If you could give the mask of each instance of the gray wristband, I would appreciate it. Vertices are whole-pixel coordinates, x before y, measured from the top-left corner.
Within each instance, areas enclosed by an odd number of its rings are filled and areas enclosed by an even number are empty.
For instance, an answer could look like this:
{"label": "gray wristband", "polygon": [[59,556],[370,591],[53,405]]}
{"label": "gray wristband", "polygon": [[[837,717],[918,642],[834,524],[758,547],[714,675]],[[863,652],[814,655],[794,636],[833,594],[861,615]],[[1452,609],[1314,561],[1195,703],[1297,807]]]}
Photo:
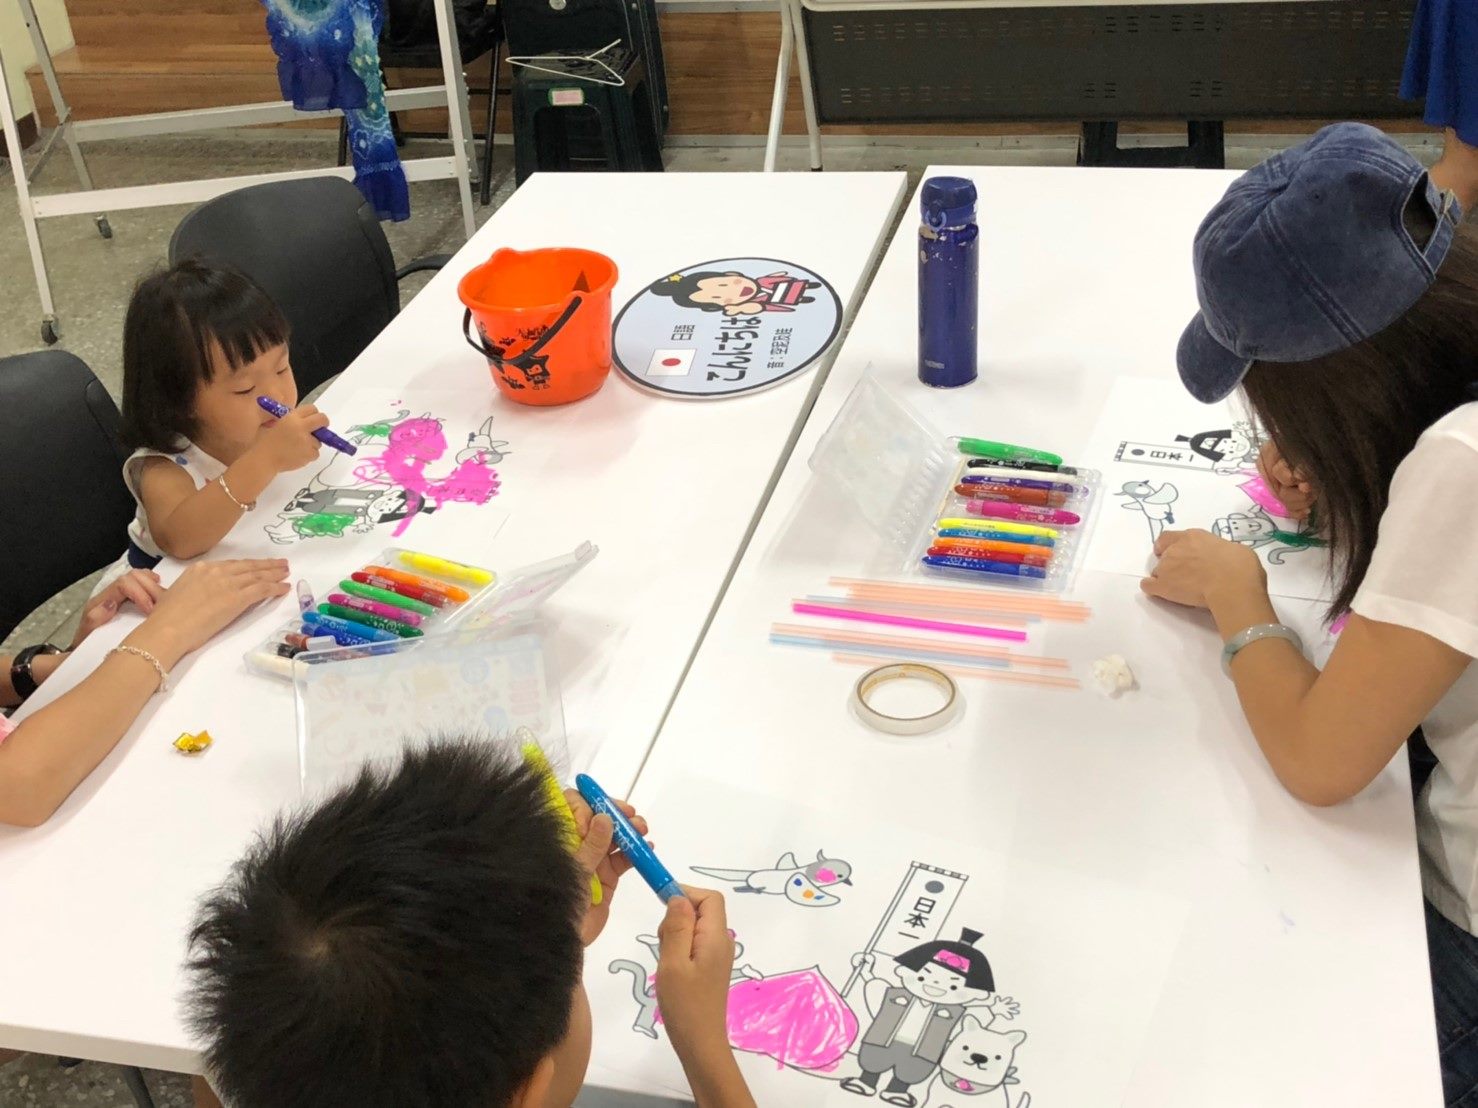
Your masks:
{"label": "gray wristband", "polygon": [[1239,652],[1252,643],[1265,639],[1276,638],[1287,640],[1302,654],[1304,648],[1301,638],[1292,628],[1279,623],[1254,625],[1239,632],[1226,642],[1222,654],[1222,667],[1225,674],[1230,677],[1230,666],[1233,659]]}

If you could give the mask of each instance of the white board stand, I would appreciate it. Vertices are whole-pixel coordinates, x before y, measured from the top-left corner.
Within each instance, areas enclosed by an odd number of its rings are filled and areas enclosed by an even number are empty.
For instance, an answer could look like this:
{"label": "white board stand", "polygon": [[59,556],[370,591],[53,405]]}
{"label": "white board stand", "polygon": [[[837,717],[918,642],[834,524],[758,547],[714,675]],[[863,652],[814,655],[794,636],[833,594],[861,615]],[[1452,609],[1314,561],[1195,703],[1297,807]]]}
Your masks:
{"label": "white board stand", "polygon": [[[95,189],[80,146],[82,142],[294,121],[306,118],[338,116],[340,111],[303,112],[282,101],[75,121],[62,95],[45,39],[31,0],[16,0],[30,36],[58,121],[28,170],[25,165],[14,106],[0,57],[0,123],[9,152],[23,227],[33,266],[41,308],[41,338],[48,345],[58,340],[57,319],[39,231],[40,219],[92,213],[104,239],[113,235],[105,212],[187,203],[200,203],[230,191],[267,182],[331,175],[353,180],[354,170],[350,166],[191,180],[109,189]],[[449,0],[434,0],[444,79],[440,85],[386,91],[385,100],[390,111],[447,106],[452,155],[411,159],[402,162],[408,182],[456,178],[465,231],[469,238],[475,229],[471,189],[472,166],[476,165],[466,88]],[[82,189],[39,196],[31,194],[32,184],[60,143],[68,146]]]}

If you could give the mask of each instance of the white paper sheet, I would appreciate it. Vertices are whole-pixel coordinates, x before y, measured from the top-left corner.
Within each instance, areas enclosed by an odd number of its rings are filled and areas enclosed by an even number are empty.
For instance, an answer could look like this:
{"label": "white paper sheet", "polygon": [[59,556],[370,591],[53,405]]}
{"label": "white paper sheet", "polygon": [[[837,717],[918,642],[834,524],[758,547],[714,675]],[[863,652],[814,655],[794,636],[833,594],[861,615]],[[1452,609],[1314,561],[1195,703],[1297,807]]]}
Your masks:
{"label": "white paper sheet", "polygon": [[[886,1013],[901,1006],[913,1013],[891,1037],[896,1045],[912,1022],[941,1020],[950,1032],[943,1049],[920,1047],[908,1091],[920,1105],[993,1108],[1117,1106],[1145,1050],[1144,1037],[1186,918],[1186,904],[1174,897],[1059,868],[1013,864],[1009,857],[975,845],[903,834],[880,820],[863,825],[817,810],[805,810],[695,779],[665,790],[649,817],[664,860],[681,881],[724,889],[730,926],[740,947],[729,995],[729,1036],[759,1104],[853,1105],[864,1098],[844,1085],[860,1081],[863,1057],[879,1061],[862,1040],[885,1038]],[[595,1017],[594,1058],[597,1070],[636,1090],[686,1092],[686,1084],[654,1005],[655,942],[663,908],[634,874],[624,879],[606,931],[587,955],[586,981]],[[905,972],[894,959],[935,940],[953,944],[926,957],[926,967]],[[905,987],[922,977],[946,991],[925,1005],[909,999]],[[978,954],[988,960],[992,989],[969,986]],[[863,953],[871,956],[867,974],[856,965]],[[885,1070],[879,1088],[899,1074]]]}
{"label": "white paper sheet", "polygon": [[1271,595],[1316,600],[1331,597],[1328,553],[1321,548],[1293,545],[1271,536],[1273,531],[1297,533],[1302,525],[1282,515],[1280,506],[1255,473],[1259,434],[1235,399],[1215,405],[1201,405],[1175,382],[1141,378],[1118,378],[1082,460],[1103,472],[1103,501],[1084,562],[1088,569],[1142,576],[1148,571],[1154,539],[1166,529],[1203,528],[1252,547],[1263,557]]}

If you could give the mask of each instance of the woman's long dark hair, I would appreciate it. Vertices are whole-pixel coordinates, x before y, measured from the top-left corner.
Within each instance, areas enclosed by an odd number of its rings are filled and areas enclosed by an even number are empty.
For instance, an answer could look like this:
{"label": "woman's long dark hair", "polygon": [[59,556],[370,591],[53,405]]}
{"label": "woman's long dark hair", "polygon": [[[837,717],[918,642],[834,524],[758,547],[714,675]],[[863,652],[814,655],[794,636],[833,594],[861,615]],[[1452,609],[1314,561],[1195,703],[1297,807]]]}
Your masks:
{"label": "woman's long dark hair", "polygon": [[1394,472],[1427,428],[1455,408],[1478,397],[1471,389],[1478,380],[1478,229],[1470,224],[1460,228],[1433,285],[1403,317],[1377,334],[1346,350],[1300,364],[1256,362],[1244,380],[1245,393],[1258,419],[1290,466],[1308,476],[1315,486],[1318,531],[1330,544],[1336,588],[1331,614],[1347,611],[1369,567]]}

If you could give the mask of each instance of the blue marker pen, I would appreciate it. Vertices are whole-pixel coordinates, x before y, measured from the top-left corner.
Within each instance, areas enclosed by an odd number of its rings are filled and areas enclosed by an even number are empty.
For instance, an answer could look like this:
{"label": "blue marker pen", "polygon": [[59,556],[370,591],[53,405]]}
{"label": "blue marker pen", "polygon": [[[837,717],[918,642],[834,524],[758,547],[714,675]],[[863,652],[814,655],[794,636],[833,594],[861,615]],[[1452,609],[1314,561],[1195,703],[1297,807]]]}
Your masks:
{"label": "blue marker pen", "polygon": [[580,774],[575,777],[575,787],[596,814],[607,814],[613,821],[615,843],[641,876],[664,903],[675,897],[684,895],[679,885],[627,818],[611,800],[602,788],[588,775]]}
{"label": "blue marker pen", "polygon": [[384,631],[355,622],[323,614],[317,611],[310,611],[302,614],[303,623],[318,629],[319,633],[332,635],[343,645],[358,645],[358,643],[345,643],[340,635],[351,635],[364,642],[391,642],[399,640],[399,636],[392,632]]}
{"label": "blue marker pen", "polygon": [[929,555],[922,558],[922,562],[926,565],[937,568],[959,569],[988,574],[1044,579],[1048,574],[1044,568],[1024,564],[1006,563],[955,556],[939,556]]}
{"label": "blue marker pen", "polygon": [[[357,454],[357,447],[325,427],[312,432],[313,437],[322,443],[345,454],[353,456]],[[289,411],[287,407],[269,397],[259,396],[256,401],[262,409],[279,419],[287,415]]]}
{"label": "blue marker pen", "polygon": [[959,538],[991,540],[1040,546],[1050,549],[1055,546],[1055,540],[1049,537],[996,530],[987,528],[943,528],[936,533],[939,538]]}

